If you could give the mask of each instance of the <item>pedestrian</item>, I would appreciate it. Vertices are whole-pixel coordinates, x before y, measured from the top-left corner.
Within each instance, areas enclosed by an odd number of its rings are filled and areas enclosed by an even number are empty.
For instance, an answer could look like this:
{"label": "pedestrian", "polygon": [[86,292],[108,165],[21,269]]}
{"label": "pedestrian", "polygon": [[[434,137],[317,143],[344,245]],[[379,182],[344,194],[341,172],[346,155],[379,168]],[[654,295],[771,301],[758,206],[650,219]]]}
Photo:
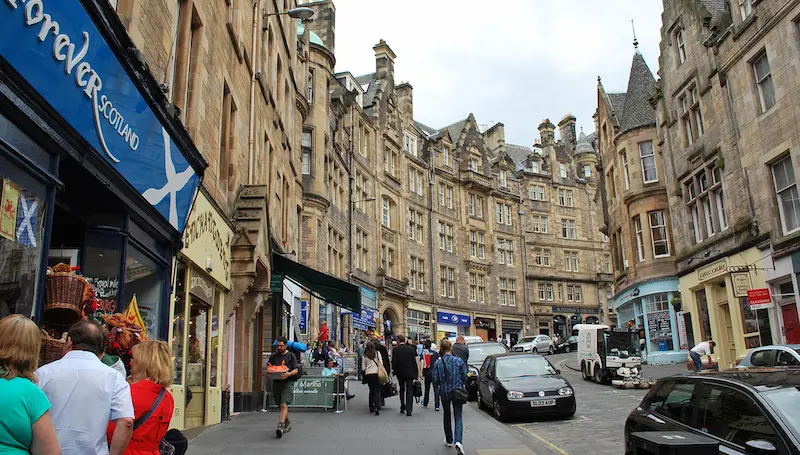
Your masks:
{"label": "pedestrian", "polygon": [[694,363],[696,371],[700,372],[704,369],[702,360],[701,356],[708,356],[710,366],[712,363],[711,355],[716,343],[712,340],[700,342],[690,350],[690,356]]}
{"label": "pedestrian", "polygon": [[418,358],[416,352],[416,348],[412,345],[407,343],[404,335],[398,336],[398,346],[392,350],[392,368],[398,380],[399,386],[400,404],[400,413],[405,412],[407,416],[412,416],[414,398],[413,395],[413,381],[420,377]]}
{"label": "pedestrian", "polygon": [[[463,440],[463,425],[462,412],[464,402],[454,398],[453,390],[464,388],[467,378],[467,369],[466,364],[460,357],[453,355],[451,343],[447,340],[443,340],[439,346],[443,355],[434,366],[434,383],[438,388],[444,411],[443,420],[445,436],[445,446],[450,447],[455,447],[459,455],[464,455]],[[452,427],[453,419],[455,420],[455,433]]]}
{"label": "pedestrian", "polygon": [[[135,345],[131,351],[131,362],[130,391],[136,418],[132,435],[125,451],[124,455],[158,455],[160,443],[169,429],[174,407],[174,400],[167,388],[173,384],[174,364],[172,360],[172,353],[168,344],[162,341],[151,340]],[[108,441],[112,443],[116,426],[114,422],[110,422],[107,429]]]}
{"label": "pedestrian", "polygon": [[381,408],[381,385],[379,377],[379,370],[383,360],[381,353],[377,350],[377,341],[372,341],[366,345],[362,366],[364,373],[364,377],[369,388],[369,411],[377,416]]}
{"label": "pedestrian", "polygon": [[357,361],[357,378],[359,381],[363,380],[363,374],[362,361],[364,356],[364,352],[365,348],[363,339],[361,340],[356,351]]}
{"label": "pedestrian", "polygon": [[[426,340],[420,358],[424,380],[424,397],[422,406],[427,408],[429,402],[429,394],[433,380],[433,367],[440,356],[436,350],[432,348],[432,344],[430,340]],[[434,399],[435,407],[435,411],[439,411],[440,407],[440,398],[437,386],[433,386]]]}
{"label": "pedestrian", "polygon": [[36,385],[34,371],[38,363],[41,344],[41,334],[37,324],[22,315],[11,315],[0,320],[0,394],[3,398],[3,410],[0,414],[0,453],[30,453],[48,455],[61,455],[61,449],[51,415],[51,404],[47,397]]}
{"label": "pedestrian", "polygon": [[[389,353],[387,348],[377,337],[374,341],[376,350],[381,354],[383,364],[388,376],[391,377],[392,373],[391,363]],[[382,390],[386,390],[386,393],[381,392],[381,407],[385,407],[385,396],[389,396],[391,394],[387,393],[392,389],[390,384],[386,384],[385,386],[382,386]]]}
{"label": "pedestrian", "polygon": [[[131,437],[135,415],[131,395],[130,386],[123,376],[100,360],[104,353],[107,332],[97,321],[85,320],[76,323],[69,329],[64,358],[38,368],[36,372],[38,385],[50,401],[53,422],[64,455],[112,454],[119,455],[123,453]],[[109,445],[106,430],[109,422],[114,422],[115,428]]]}
{"label": "pedestrian", "polygon": [[287,350],[287,341],[285,337],[278,337],[276,347],[276,352],[272,353],[268,361],[268,372],[270,368],[269,365],[273,366],[275,370],[280,370],[278,378],[273,378],[272,383],[272,389],[273,399],[275,403],[279,408],[279,420],[276,431],[276,435],[279,439],[285,433],[291,430],[291,425],[288,416],[288,407],[293,401],[294,396],[293,389],[298,372],[298,365],[296,356]]}
{"label": "pedestrian", "polygon": [[318,336],[318,341],[325,343],[329,340],[329,331],[327,325],[327,321],[322,321]]}
{"label": "pedestrian", "polygon": [[456,343],[452,347],[452,354],[460,358],[466,364],[468,364],[469,356],[469,349],[465,341],[464,336],[460,335],[456,339]]}
{"label": "pedestrian", "polygon": [[315,366],[323,366],[327,364],[328,360],[330,360],[330,356],[329,351],[321,342],[318,342],[317,347],[313,355],[313,362]]}

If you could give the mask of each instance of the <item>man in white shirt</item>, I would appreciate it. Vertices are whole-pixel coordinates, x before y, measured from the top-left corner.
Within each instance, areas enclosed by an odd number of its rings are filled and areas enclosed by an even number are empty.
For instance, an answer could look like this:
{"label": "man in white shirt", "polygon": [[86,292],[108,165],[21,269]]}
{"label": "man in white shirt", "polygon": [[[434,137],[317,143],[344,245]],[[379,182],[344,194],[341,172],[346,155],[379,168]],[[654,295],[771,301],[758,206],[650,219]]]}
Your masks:
{"label": "man in white shirt", "polygon": [[703,370],[703,365],[701,356],[709,356],[709,362],[711,362],[710,358],[712,351],[716,344],[713,340],[710,340],[699,343],[694,347],[690,350],[690,356],[692,359],[698,372]]}
{"label": "man in white shirt", "polygon": [[[51,415],[63,455],[122,455],[131,437],[134,418],[134,412],[129,385],[123,376],[100,360],[105,351],[106,330],[95,321],[80,321],[70,329],[66,348],[68,351],[62,359],[39,368],[36,372],[38,384],[51,403]],[[110,450],[107,442],[106,427],[111,420],[116,423]]]}

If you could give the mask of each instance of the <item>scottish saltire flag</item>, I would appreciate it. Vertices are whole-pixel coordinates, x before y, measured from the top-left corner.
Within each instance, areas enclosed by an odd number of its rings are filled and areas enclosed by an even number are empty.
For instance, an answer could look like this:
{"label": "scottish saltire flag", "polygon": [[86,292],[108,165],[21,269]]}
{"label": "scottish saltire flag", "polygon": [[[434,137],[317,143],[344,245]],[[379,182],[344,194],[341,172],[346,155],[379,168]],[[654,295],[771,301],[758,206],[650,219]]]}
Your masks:
{"label": "scottish saltire flag", "polygon": [[40,204],[36,197],[25,191],[20,191],[19,198],[17,208],[16,231],[17,243],[30,247],[37,247],[37,235],[39,223]]}

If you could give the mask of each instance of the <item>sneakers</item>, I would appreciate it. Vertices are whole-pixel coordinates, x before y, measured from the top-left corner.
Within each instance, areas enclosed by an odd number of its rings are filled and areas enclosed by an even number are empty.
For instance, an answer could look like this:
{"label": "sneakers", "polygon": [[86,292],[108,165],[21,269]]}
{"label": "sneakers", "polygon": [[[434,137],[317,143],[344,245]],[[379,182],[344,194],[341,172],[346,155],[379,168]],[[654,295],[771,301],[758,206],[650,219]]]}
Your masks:
{"label": "sneakers", "polygon": [[281,438],[284,432],[284,424],[280,422],[279,422],[277,426],[276,432],[276,436],[277,438]]}
{"label": "sneakers", "polygon": [[446,438],[444,442],[444,443],[446,447],[450,448],[453,447],[453,443],[447,442]]}
{"label": "sneakers", "polygon": [[276,435],[277,439],[282,437],[284,433],[289,432],[291,429],[291,425],[289,420],[287,419],[284,423],[279,422],[276,431]]}
{"label": "sneakers", "polygon": [[435,411],[438,412],[440,411],[440,409],[437,405],[437,407],[435,407]]}
{"label": "sneakers", "polygon": [[462,443],[458,442],[454,444],[454,445],[458,454],[459,455],[465,455],[465,452]]}
{"label": "sneakers", "polygon": [[291,429],[291,424],[288,418],[287,418],[284,423],[284,425],[283,432],[285,433],[290,431]]}

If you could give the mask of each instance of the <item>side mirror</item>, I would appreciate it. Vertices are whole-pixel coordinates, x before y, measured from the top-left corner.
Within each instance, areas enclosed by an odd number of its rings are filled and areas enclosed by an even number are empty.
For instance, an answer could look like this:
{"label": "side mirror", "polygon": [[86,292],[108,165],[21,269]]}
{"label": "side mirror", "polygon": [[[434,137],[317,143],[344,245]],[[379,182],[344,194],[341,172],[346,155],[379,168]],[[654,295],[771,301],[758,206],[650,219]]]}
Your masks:
{"label": "side mirror", "polygon": [[746,450],[746,454],[751,455],[758,455],[777,454],[778,451],[774,444],[766,440],[761,440],[757,439],[746,442],[745,446]]}

